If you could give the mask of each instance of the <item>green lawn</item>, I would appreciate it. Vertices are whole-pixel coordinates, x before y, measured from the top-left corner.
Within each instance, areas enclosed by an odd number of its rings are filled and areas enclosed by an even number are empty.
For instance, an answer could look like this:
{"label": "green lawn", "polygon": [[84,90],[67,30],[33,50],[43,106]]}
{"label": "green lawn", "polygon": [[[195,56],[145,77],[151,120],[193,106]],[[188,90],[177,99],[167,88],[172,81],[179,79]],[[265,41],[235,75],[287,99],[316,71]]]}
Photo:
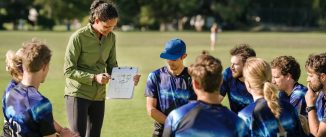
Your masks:
{"label": "green lawn", "polygon": [[[147,137],[151,136],[152,128],[152,120],[146,114],[144,91],[145,84],[148,73],[164,65],[166,62],[158,57],[163,48],[165,42],[170,39],[177,37],[182,39],[186,42],[188,57],[184,63],[189,66],[196,56],[200,54],[202,50],[209,50],[209,32],[164,32],[116,32],[117,36],[117,50],[119,66],[135,66],[139,68],[142,75],[140,83],[135,89],[134,99],[128,100],[107,100],[104,122],[102,133],[102,137]],[[302,75],[299,81],[305,84],[306,74],[304,70],[304,64],[309,54],[314,53],[326,52],[326,33],[261,33],[239,32],[224,32],[219,34],[218,45],[215,51],[210,51],[211,54],[221,60],[225,69],[230,64],[229,50],[239,43],[248,43],[255,49],[258,57],[262,57],[268,61],[277,56],[284,55],[291,55],[295,57],[301,65]],[[55,119],[64,126],[68,126],[63,95],[64,91],[63,61],[66,44],[71,33],[69,32],[0,32],[0,89],[4,90],[10,80],[10,76],[5,70],[5,52],[10,49],[16,50],[20,47],[22,42],[30,39],[36,37],[42,40],[46,40],[53,52],[50,69],[46,82],[40,86],[40,91],[51,100]],[[4,123],[0,121],[0,129]],[[227,100],[224,100],[223,104],[227,104]],[[3,120],[3,115],[1,112],[0,116]]]}

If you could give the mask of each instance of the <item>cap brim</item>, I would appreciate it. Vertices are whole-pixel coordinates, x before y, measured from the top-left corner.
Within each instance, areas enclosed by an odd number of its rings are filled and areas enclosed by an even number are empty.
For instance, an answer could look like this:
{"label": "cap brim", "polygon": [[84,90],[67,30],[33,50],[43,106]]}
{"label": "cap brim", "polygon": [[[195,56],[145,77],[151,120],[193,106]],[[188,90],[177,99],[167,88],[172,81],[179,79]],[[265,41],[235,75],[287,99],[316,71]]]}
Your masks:
{"label": "cap brim", "polygon": [[161,53],[160,56],[161,58],[169,60],[175,60],[179,59],[182,55],[173,55],[166,53]]}

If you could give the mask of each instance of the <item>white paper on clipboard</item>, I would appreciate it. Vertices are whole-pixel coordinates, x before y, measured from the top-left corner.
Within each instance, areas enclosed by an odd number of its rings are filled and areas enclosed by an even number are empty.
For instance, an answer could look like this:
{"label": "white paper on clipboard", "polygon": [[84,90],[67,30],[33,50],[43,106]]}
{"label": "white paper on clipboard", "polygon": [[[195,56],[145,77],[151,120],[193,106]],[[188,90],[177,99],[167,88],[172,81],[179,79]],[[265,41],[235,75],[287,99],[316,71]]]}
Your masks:
{"label": "white paper on clipboard", "polygon": [[111,74],[111,79],[107,87],[106,98],[107,99],[131,99],[133,96],[134,88],[134,84],[133,77],[138,73],[138,69],[135,67],[114,67]]}

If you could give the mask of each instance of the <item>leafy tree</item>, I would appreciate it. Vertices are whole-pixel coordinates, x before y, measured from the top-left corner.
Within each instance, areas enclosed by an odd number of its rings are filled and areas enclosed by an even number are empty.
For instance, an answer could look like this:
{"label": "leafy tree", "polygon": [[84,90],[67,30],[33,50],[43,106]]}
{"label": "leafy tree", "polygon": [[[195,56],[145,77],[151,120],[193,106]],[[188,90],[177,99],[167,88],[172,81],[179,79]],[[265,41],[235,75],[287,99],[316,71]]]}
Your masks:
{"label": "leafy tree", "polygon": [[73,18],[81,19],[89,13],[89,8],[92,2],[93,1],[87,0],[34,0],[34,4],[39,5],[42,7],[43,7],[40,12],[43,15],[49,18],[52,18],[59,21],[65,19],[75,19]]}
{"label": "leafy tree", "polygon": [[149,8],[148,10],[151,11],[151,15],[155,18],[155,20],[159,25],[160,23],[160,29],[165,32],[166,26],[167,24],[173,22],[181,22],[181,20],[184,16],[188,16],[192,15],[197,12],[200,7],[198,4],[201,0],[163,0],[165,1],[159,0],[144,0],[143,2],[145,6]]}
{"label": "leafy tree", "polygon": [[18,27],[18,20],[21,19],[26,19],[27,21],[29,7],[30,9],[32,5],[32,0],[0,0],[0,6],[1,4],[0,11],[0,20],[1,18],[0,25],[0,29],[2,28],[3,30],[3,23],[8,22],[12,22],[13,24],[13,28],[16,30]]}
{"label": "leafy tree", "polygon": [[116,3],[119,14],[119,24],[132,24],[138,26],[140,22],[139,23],[139,18],[140,18],[142,13],[141,12],[142,4],[141,6],[141,1],[137,0],[116,0],[115,3]]}
{"label": "leafy tree", "polygon": [[312,8],[312,1],[302,0],[288,0],[285,2],[282,0],[263,0],[265,1],[257,0],[252,0],[250,7],[251,10],[248,16],[257,16],[261,18],[261,22],[264,23],[281,25],[294,26],[307,26],[313,24],[314,20],[314,15]]}
{"label": "leafy tree", "polygon": [[313,0],[312,8],[313,8],[315,16],[316,16],[316,21],[317,19],[318,25],[320,25],[322,27],[326,27],[326,0]]}
{"label": "leafy tree", "polygon": [[[248,11],[249,5],[252,0],[231,0],[233,1],[227,0],[213,0],[211,4],[211,9],[214,14],[221,20],[219,21],[224,23],[222,24],[226,24],[230,26],[238,26],[242,24],[246,24],[247,20],[246,16]],[[228,26],[223,26],[226,27]]]}
{"label": "leafy tree", "polygon": [[139,22],[141,26],[141,27],[145,27],[146,29],[146,27],[154,24],[155,20],[152,13],[151,8],[150,10],[149,6],[141,6]]}

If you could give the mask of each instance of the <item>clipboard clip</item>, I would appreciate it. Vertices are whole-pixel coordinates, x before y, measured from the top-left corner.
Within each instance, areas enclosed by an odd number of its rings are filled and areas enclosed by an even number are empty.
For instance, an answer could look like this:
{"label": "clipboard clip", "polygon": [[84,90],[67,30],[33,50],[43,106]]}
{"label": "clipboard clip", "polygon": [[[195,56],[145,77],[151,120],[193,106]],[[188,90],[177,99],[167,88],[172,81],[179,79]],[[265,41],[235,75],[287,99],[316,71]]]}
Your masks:
{"label": "clipboard clip", "polygon": [[[118,69],[123,69],[120,67],[118,67]],[[133,67],[130,67],[130,69],[133,69]]]}

